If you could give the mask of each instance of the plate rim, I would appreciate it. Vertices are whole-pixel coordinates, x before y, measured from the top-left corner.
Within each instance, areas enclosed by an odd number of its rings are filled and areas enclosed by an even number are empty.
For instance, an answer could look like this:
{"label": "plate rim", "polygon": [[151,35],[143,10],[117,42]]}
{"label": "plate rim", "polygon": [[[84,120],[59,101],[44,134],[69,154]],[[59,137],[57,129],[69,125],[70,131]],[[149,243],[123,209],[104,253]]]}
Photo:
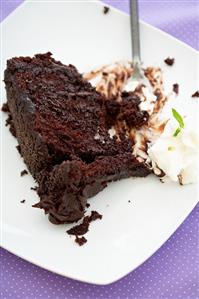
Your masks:
{"label": "plate rim", "polygon": [[75,280],[82,283],[86,283],[88,284],[102,286],[109,285],[115,283],[124,278],[131,273],[136,270],[146,262],[155,254],[156,254],[159,249],[171,238],[189,216],[196,207],[198,205],[199,201],[198,201],[191,210],[183,219],[183,220],[172,233],[169,237],[167,237],[165,241],[159,245],[157,247],[153,253],[149,255],[146,259],[138,264],[134,269],[129,271],[125,274],[119,277],[120,278],[111,279],[107,279],[103,282],[102,283],[103,279],[99,280],[102,282],[96,281],[95,282],[86,280],[79,278],[78,279],[73,276],[74,275],[67,276],[59,271],[55,271],[51,270],[47,267],[40,264],[36,262],[32,261],[32,259],[29,259],[23,256],[23,254],[16,254],[11,248],[11,250],[6,247],[2,241],[1,247],[17,257],[22,259],[40,268],[60,276],[70,279]]}

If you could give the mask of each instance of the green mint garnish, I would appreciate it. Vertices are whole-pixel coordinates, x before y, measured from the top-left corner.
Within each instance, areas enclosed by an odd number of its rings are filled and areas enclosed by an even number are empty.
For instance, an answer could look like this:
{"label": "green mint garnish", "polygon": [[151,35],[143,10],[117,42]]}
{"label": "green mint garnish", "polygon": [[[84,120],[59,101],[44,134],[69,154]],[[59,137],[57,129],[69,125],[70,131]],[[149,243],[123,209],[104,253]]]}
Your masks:
{"label": "green mint garnish", "polygon": [[173,135],[175,137],[180,133],[181,129],[182,128],[177,128]]}
{"label": "green mint garnish", "polygon": [[178,121],[180,128],[184,128],[184,122],[182,116],[173,108],[172,107],[172,112],[175,119]]}
{"label": "green mint garnish", "polygon": [[173,107],[172,109],[172,113],[174,117],[177,121],[179,124],[179,126],[176,130],[173,135],[175,137],[179,134],[182,128],[184,128],[184,122],[182,117]]}

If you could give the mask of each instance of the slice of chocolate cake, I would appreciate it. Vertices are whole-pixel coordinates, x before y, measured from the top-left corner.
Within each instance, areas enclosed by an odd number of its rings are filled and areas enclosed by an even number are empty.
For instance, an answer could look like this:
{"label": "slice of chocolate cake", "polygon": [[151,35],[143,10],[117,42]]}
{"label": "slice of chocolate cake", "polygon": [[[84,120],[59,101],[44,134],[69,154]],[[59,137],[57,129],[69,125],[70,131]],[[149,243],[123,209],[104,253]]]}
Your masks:
{"label": "slice of chocolate cake", "polygon": [[124,93],[120,103],[113,99],[108,100],[98,93],[92,85],[83,79],[74,66],[70,65],[66,66],[52,58],[50,53],[36,55],[32,58],[28,57],[13,58],[8,60],[5,75],[5,80],[7,95],[7,103],[13,127],[21,149],[21,153],[30,172],[39,184],[38,193],[40,197],[40,201],[36,206],[44,209],[53,223],[62,223],[75,221],[83,216],[87,198],[93,196],[105,187],[108,182],[131,176],[146,176],[150,172],[146,165],[139,162],[132,154],[132,144],[127,134],[118,132],[112,137],[109,132],[112,126],[118,122],[122,123],[124,127],[130,126],[139,127],[146,123],[148,118],[148,114],[139,110],[139,98],[131,94]]}

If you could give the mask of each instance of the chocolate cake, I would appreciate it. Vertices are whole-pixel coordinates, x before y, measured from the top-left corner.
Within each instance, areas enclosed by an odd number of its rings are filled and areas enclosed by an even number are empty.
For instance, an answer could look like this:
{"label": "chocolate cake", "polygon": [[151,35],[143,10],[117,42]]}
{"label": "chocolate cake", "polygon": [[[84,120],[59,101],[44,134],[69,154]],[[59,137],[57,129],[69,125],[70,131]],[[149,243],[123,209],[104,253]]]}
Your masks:
{"label": "chocolate cake", "polygon": [[34,206],[44,209],[49,216],[50,221],[57,224],[76,221],[83,216],[87,198],[93,196],[106,187],[108,182],[132,176],[143,177],[151,173],[145,164],[138,161],[132,154],[132,142],[125,133],[119,131],[112,137],[109,132],[112,126],[120,124],[125,128],[132,127],[139,128],[148,121],[148,113],[139,110],[139,98],[132,93],[123,93],[120,103],[115,99],[107,99],[100,95],[90,83],[86,81],[73,65],[66,66],[52,58],[50,53],[36,55],[32,58],[28,57],[13,58],[7,61],[7,68],[5,72],[5,81],[7,96],[7,107],[10,113],[9,121],[18,140],[21,154],[30,172],[38,183],[39,187],[37,191],[40,197],[40,202]]}

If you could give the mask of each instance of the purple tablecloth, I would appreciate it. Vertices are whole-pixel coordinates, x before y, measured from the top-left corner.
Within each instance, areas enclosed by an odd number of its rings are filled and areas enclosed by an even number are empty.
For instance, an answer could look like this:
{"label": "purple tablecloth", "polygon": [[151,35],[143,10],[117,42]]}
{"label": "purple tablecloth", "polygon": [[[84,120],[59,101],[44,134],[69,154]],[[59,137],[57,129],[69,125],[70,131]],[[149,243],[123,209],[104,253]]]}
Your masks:
{"label": "purple tablecloth", "polygon": [[[42,269],[19,258],[2,249],[0,265],[1,273],[1,299],[15,298],[26,299],[40,298],[59,299],[95,299],[101,298],[104,299],[112,298],[123,299],[131,298],[152,299],[166,298],[175,299],[195,299],[199,298],[199,264],[198,230],[199,204],[175,233],[156,253],[141,266],[124,278],[117,282],[107,286],[99,286],[91,285],[65,278]],[[139,0],[141,19],[169,33],[185,42],[195,48],[199,50],[199,0],[191,1],[171,0],[153,1]],[[0,22],[23,1],[1,1],[1,9]],[[104,0],[105,3],[112,5],[124,11],[128,11],[128,1],[124,0],[120,1],[116,0]]]}

